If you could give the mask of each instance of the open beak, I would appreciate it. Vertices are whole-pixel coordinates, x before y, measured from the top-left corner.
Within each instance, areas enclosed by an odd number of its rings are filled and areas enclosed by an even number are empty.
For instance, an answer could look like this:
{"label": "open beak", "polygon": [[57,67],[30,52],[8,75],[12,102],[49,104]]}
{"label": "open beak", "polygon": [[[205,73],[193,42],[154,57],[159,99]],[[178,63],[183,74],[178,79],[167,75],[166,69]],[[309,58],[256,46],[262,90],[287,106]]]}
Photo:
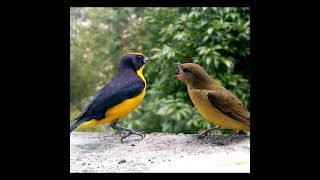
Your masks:
{"label": "open beak", "polygon": [[180,68],[181,63],[173,63],[176,64],[176,67],[178,71],[176,75],[172,76],[175,78],[178,78],[179,74]]}
{"label": "open beak", "polygon": [[143,59],[144,64],[151,62],[150,61],[148,57],[144,57],[144,61]]}

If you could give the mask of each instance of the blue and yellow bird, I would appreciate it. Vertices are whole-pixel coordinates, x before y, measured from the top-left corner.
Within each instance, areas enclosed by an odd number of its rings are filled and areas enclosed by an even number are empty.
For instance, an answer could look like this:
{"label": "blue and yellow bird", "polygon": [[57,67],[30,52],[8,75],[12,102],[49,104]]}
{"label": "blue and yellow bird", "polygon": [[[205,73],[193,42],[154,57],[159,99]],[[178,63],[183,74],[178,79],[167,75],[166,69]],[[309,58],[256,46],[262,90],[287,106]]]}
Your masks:
{"label": "blue and yellow bird", "polygon": [[109,123],[112,128],[125,135],[122,136],[121,143],[126,138],[132,134],[136,134],[144,138],[145,134],[126,128],[117,125],[118,121],[122,118],[126,116],[137,108],[139,104],[143,101],[145,95],[146,87],[146,81],[144,77],[142,72],[146,63],[148,62],[148,58],[140,53],[131,53],[122,57],[122,59],[118,67],[118,72],[113,79],[100,90],[97,94],[85,108],[82,112],[75,120],[70,127],[70,133],[77,128],[84,128]]}

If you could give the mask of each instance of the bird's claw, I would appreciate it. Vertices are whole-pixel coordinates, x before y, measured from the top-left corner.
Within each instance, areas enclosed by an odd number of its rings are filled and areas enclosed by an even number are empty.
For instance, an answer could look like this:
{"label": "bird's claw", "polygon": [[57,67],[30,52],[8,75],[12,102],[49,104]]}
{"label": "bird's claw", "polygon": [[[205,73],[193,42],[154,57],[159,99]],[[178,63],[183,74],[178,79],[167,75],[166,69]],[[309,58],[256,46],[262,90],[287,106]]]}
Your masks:
{"label": "bird's claw", "polygon": [[117,130],[115,134],[117,135],[120,134],[125,134],[125,132],[123,131]]}
{"label": "bird's claw", "polygon": [[121,141],[123,144],[123,140],[128,137],[133,133],[130,132],[126,134],[127,135],[122,136]]}
{"label": "bird's claw", "polygon": [[195,136],[199,139],[201,139],[207,136],[208,134],[208,132],[205,132],[198,134]]}
{"label": "bird's claw", "polygon": [[136,134],[142,137],[142,139],[144,139],[146,135],[147,134],[143,131],[142,131],[138,134]]}
{"label": "bird's claw", "polygon": [[146,135],[145,136],[145,132],[141,131],[143,132],[129,132],[123,136],[121,137],[121,141],[123,144],[123,140],[132,135],[133,134],[141,136],[141,139],[144,139]]}
{"label": "bird's claw", "polygon": [[199,134],[198,134],[195,136],[199,139],[201,139],[209,135],[209,131],[210,132],[213,130],[218,129],[218,127],[213,127],[215,128],[208,129]]}

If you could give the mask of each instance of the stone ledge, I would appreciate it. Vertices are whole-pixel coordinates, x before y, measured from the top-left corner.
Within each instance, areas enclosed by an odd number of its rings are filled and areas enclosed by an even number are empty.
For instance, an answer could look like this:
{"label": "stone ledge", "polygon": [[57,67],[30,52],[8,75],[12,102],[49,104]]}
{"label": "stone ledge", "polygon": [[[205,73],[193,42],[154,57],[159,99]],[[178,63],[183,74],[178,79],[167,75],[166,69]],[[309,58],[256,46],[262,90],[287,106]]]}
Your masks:
{"label": "stone ledge", "polygon": [[127,172],[250,172],[250,137],[242,135],[232,136],[212,135],[202,139],[197,139],[193,134],[181,134],[155,133],[147,134],[145,139],[141,140],[139,136],[131,136],[124,140],[124,144],[120,142],[120,136],[102,133],[84,132],[73,132],[70,137],[70,172],[73,173],[77,172],[88,173]]}

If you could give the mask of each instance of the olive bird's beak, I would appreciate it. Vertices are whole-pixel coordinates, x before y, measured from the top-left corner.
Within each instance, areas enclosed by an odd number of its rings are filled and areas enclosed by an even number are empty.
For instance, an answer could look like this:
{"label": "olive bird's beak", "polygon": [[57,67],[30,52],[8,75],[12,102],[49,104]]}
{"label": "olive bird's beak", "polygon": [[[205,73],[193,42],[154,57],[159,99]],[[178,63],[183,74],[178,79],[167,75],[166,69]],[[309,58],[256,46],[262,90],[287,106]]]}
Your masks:
{"label": "olive bird's beak", "polygon": [[180,67],[181,63],[173,63],[176,64],[177,69],[180,70]]}
{"label": "olive bird's beak", "polygon": [[172,76],[175,78],[177,78],[179,76],[180,66],[181,63],[173,63],[175,64],[178,71],[176,75]]}
{"label": "olive bird's beak", "polygon": [[151,62],[150,61],[148,57],[144,57],[144,61],[143,59],[144,64]]}

